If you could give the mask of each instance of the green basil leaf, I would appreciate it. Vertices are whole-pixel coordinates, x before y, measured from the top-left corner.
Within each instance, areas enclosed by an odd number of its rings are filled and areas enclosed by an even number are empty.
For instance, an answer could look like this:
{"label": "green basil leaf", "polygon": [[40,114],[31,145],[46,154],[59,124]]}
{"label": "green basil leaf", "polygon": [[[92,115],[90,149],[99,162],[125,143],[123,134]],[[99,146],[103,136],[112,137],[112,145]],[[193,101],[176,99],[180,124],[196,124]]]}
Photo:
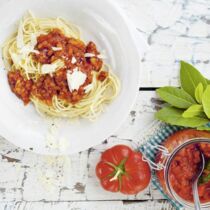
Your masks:
{"label": "green basil leaf", "polygon": [[210,160],[207,160],[205,168],[206,169],[209,171],[210,171]]}
{"label": "green basil leaf", "polygon": [[202,175],[199,180],[200,183],[206,183],[210,181],[210,160],[207,160],[205,166],[205,170],[207,173],[206,174],[202,174]]}
{"label": "green basil leaf", "polygon": [[203,94],[202,98],[202,102],[205,114],[206,114],[209,119],[210,117],[210,85],[208,85]]}
{"label": "green basil leaf", "polygon": [[210,180],[210,174],[207,175],[202,177],[204,178],[202,179],[203,181],[203,183],[208,183]]}
{"label": "green basil leaf", "polygon": [[205,89],[207,85],[207,81],[198,70],[191,65],[183,61],[181,61],[180,77],[181,87],[188,93],[193,97],[194,97],[196,87],[197,87],[199,83],[203,83],[202,84],[204,88]]}
{"label": "green basil leaf", "polygon": [[175,125],[189,127],[198,127],[206,124],[210,121],[207,119],[199,117],[185,118],[182,116],[183,112],[182,110],[172,107],[164,107],[164,108],[157,112],[156,113],[155,115],[156,119],[163,121],[172,125]]}
{"label": "green basil leaf", "polygon": [[203,106],[201,105],[195,104],[191,106],[189,108],[183,112],[182,116],[185,118],[191,118],[196,116],[200,116],[203,112]]}
{"label": "green basil leaf", "polygon": [[190,95],[182,89],[176,88],[177,87],[172,87],[166,86],[168,87],[163,87],[158,89],[157,92],[160,97],[166,102],[175,107],[180,108],[187,108],[196,103],[196,102],[191,95]]}
{"label": "green basil leaf", "polygon": [[199,83],[195,90],[195,98],[197,101],[197,102],[201,104],[202,102],[202,98],[204,90],[202,83]]}
{"label": "green basil leaf", "polygon": [[210,131],[210,127],[205,126],[201,126],[196,128],[198,129],[196,130],[206,131]]}

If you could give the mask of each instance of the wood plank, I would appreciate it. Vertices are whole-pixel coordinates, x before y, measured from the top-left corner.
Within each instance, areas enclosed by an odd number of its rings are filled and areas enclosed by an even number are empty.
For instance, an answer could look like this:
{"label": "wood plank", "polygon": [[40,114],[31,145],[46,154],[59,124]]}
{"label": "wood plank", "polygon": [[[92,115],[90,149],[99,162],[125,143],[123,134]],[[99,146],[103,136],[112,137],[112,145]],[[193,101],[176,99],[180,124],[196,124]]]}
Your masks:
{"label": "wood plank", "polygon": [[139,92],[139,93],[136,105],[119,131],[102,144],[101,144],[81,153],[69,156],[52,157],[37,155],[31,152],[25,151],[14,146],[3,139],[0,140],[0,152],[1,156],[0,165],[0,170],[1,174],[0,181],[2,187],[0,190],[0,201],[19,201],[23,200],[28,201],[39,201],[43,200],[50,201],[85,201],[90,200],[94,201],[99,200],[140,200],[161,199],[163,198],[159,192],[153,187],[148,188],[144,193],[141,193],[136,196],[127,196],[119,194],[114,194],[104,191],[100,186],[95,174],[95,166],[100,156],[101,152],[112,145],[122,143],[130,145],[135,148],[138,142],[132,141],[139,131],[140,132],[153,121],[153,116],[155,111],[161,104],[155,97],[155,93],[149,91]]}
{"label": "wood plank", "polygon": [[0,209],[9,210],[13,209],[18,210],[50,210],[48,209],[55,210],[62,209],[62,210],[66,209],[71,210],[108,210],[106,209],[113,210],[165,210],[175,210],[174,208],[170,206],[167,202],[163,201],[139,201],[133,202],[113,201],[91,201],[87,202],[44,202],[46,203],[40,202],[26,202],[4,203],[0,203]]}
{"label": "wood plank", "polygon": [[[170,0],[148,0],[144,1],[134,0],[116,0],[136,28],[137,34],[143,36],[149,46],[148,50],[141,59],[143,73],[142,75],[141,86],[148,87],[156,87],[168,85],[179,85],[178,75],[179,73],[179,61],[184,60],[193,64],[206,76],[210,77],[210,57],[209,59],[210,49],[209,36],[210,30],[209,23],[210,25],[209,17],[210,1],[200,0],[197,1],[193,0],[189,1],[181,0],[176,1]],[[141,46],[136,45],[141,49]]]}
{"label": "wood plank", "polygon": [[[0,187],[0,209],[31,209],[88,209],[101,209],[112,209],[116,210],[139,209],[157,210],[162,209],[172,210],[171,206],[167,202],[159,201],[162,197],[158,190],[151,186],[146,191],[135,196],[127,196],[109,193],[102,190],[95,176],[94,169],[101,152],[112,145],[119,143],[125,143],[130,145],[136,147],[135,139],[137,134],[148,128],[153,119],[154,112],[162,105],[156,98],[154,92],[140,92],[136,104],[127,119],[116,133],[104,143],[81,153],[70,156],[60,157],[55,157],[41,156],[19,149],[3,139],[0,139]],[[179,60],[185,60],[195,65],[206,76],[210,77],[210,62],[209,55],[210,51],[209,36],[210,31],[209,26],[209,16],[210,2],[203,0],[193,0],[189,1],[181,0],[176,1],[172,0],[149,0],[145,1],[133,0],[115,0],[124,11],[128,17],[135,25],[137,36],[141,37],[143,36],[149,46],[148,50],[143,57],[140,58],[143,71],[141,82],[141,87],[157,87],[167,85],[178,85],[178,78]],[[11,202],[24,200],[33,202]],[[1,203],[4,201],[12,201],[9,203]],[[5,3],[5,1],[0,0],[0,4]],[[74,202],[61,202],[63,201],[76,201]],[[119,200],[127,200],[125,203]]]}

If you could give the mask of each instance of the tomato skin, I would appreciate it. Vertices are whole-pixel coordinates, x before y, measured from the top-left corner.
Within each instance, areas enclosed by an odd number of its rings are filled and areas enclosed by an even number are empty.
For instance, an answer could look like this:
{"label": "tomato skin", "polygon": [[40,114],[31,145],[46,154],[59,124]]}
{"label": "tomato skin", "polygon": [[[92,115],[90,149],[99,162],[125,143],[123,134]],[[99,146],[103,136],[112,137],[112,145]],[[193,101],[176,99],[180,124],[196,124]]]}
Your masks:
{"label": "tomato skin", "polygon": [[97,164],[96,169],[96,174],[99,179],[101,179],[105,178],[110,174],[114,172],[114,168],[108,165],[103,161],[101,161]]}
{"label": "tomato skin", "polygon": [[[115,192],[119,191],[124,194],[136,194],[141,191],[147,187],[150,181],[151,177],[151,172],[148,163],[142,160],[142,153],[133,151],[130,147],[124,145],[117,145],[107,150],[102,154],[100,162],[96,165],[96,174],[100,181],[103,188],[108,191]],[[120,175],[116,178],[115,180],[115,175]],[[117,174],[119,171],[120,169],[120,174]]]}
{"label": "tomato skin", "polygon": [[108,191],[113,192],[118,192],[119,190],[119,182],[118,180],[110,181],[110,177],[107,177],[101,180],[101,186]]}
{"label": "tomato skin", "polygon": [[129,157],[132,152],[131,148],[127,147],[129,146],[121,145],[117,145],[113,147],[109,149],[108,149],[102,154],[101,159],[103,161],[111,162],[112,163],[116,165],[119,165],[121,160],[128,157]]}
{"label": "tomato skin", "polygon": [[[125,170],[128,174],[128,178],[121,183],[123,183],[122,186],[121,192],[125,194],[136,194],[141,191],[145,189],[149,184],[151,177],[151,173],[150,168],[147,162],[143,161],[142,160],[142,154],[139,152],[133,152],[126,162],[125,165]],[[127,183],[127,187],[126,185]]]}

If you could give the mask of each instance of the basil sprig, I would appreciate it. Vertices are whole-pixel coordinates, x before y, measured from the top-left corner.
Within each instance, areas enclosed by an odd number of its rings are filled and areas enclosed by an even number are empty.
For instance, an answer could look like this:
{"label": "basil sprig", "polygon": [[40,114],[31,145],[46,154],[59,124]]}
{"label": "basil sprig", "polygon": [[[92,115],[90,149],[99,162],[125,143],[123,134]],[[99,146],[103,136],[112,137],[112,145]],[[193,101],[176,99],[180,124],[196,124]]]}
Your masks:
{"label": "basil sprig", "polygon": [[200,130],[209,130],[209,127],[207,125],[210,121],[210,80],[206,79],[196,68],[189,64],[181,60],[180,74],[180,78],[181,88],[174,87],[170,86],[163,87],[158,89],[157,92],[161,99],[167,103],[167,106],[163,108],[155,114],[156,118],[164,122],[174,125],[189,127],[196,128]]}
{"label": "basil sprig", "polygon": [[204,184],[210,182],[210,160],[207,160],[206,164],[205,165],[205,173],[203,173],[201,177],[199,179],[199,184]]}

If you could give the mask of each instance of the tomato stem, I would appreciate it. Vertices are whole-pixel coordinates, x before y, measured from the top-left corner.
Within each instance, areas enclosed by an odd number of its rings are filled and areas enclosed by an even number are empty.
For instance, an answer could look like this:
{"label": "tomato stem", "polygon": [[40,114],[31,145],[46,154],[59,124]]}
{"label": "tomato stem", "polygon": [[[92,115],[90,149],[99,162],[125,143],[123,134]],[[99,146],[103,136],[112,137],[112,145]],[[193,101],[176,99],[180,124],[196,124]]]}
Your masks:
{"label": "tomato stem", "polygon": [[111,182],[115,180],[119,180],[120,187],[121,189],[121,179],[122,175],[126,173],[125,168],[125,166],[124,165],[127,160],[127,158],[125,158],[120,162],[121,163],[117,166],[112,163],[108,162],[106,163],[115,169],[114,174],[114,176],[110,179],[110,183]]}
{"label": "tomato stem", "polygon": [[110,181],[111,182],[118,179],[119,175],[121,175],[123,172],[121,168],[118,168],[116,173],[115,173],[114,177],[111,178]]}
{"label": "tomato stem", "polygon": [[117,166],[110,162],[105,161],[107,162],[105,163],[112,167],[116,170],[117,170]]}

